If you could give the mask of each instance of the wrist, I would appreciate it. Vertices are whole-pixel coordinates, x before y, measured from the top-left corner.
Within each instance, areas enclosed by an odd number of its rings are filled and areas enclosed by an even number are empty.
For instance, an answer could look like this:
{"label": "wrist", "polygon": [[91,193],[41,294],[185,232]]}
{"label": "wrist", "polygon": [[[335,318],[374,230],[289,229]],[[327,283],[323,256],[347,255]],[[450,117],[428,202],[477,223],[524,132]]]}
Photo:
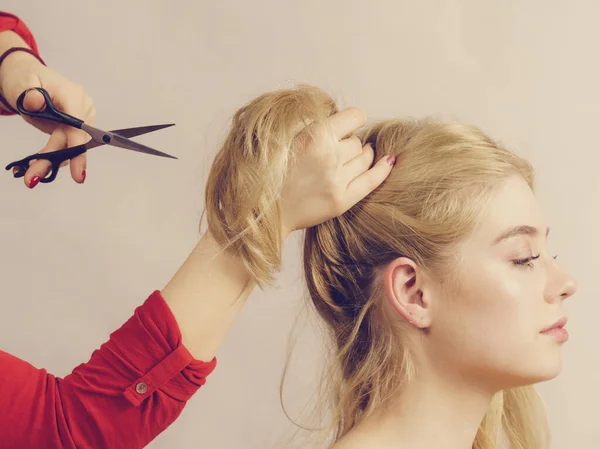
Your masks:
{"label": "wrist", "polygon": [[0,59],[4,54],[5,56],[0,63],[0,95],[10,90],[10,86],[5,84],[18,77],[9,76],[16,71],[28,66],[30,66],[34,69],[39,66],[43,65],[40,59],[24,50],[13,51],[6,55],[11,49],[18,48],[32,50],[19,35],[11,31],[0,32]]}
{"label": "wrist", "polygon": [[13,31],[8,30],[6,31],[0,31],[0,54],[7,50],[13,47],[23,47],[30,48],[25,41],[20,35]]}

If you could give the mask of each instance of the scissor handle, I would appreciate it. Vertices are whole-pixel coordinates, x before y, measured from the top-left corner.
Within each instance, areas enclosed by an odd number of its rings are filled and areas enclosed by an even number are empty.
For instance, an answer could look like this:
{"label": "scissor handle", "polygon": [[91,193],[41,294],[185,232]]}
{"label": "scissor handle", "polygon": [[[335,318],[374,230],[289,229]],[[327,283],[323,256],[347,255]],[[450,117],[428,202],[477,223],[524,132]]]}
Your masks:
{"label": "scissor handle", "polygon": [[[54,104],[49,94],[45,89],[39,87],[35,87],[26,90],[19,96],[16,103],[17,109],[20,114],[29,116],[29,117],[54,121],[73,127],[81,129],[84,122],[81,120],[68,114],[58,110]],[[24,108],[24,100],[27,93],[34,89],[42,94],[45,100],[45,107],[39,111],[29,111]]]}
{"label": "scissor handle", "polygon": [[29,167],[29,163],[34,160],[48,160],[51,164],[51,172],[39,181],[43,183],[53,182],[57,175],[62,163],[77,156],[86,152],[87,151],[86,144],[82,144],[74,147],[56,151],[44,153],[37,153],[29,156],[18,161],[13,162],[6,166],[6,170],[10,170],[13,168],[17,167],[17,171],[13,174],[15,178],[22,178]]}

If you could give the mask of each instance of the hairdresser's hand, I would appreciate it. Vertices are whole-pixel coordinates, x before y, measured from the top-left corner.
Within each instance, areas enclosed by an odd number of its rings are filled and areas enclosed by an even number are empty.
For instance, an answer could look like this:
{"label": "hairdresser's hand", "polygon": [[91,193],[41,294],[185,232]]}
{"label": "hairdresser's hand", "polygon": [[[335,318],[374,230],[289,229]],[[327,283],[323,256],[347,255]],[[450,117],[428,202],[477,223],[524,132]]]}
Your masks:
{"label": "hairdresser's hand", "polygon": [[367,116],[361,109],[350,108],[333,115],[329,120],[334,136],[332,137],[326,126],[320,125],[311,133],[315,137],[302,143],[297,149],[297,163],[284,182],[281,199],[282,224],[285,237],[295,230],[314,226],[344,213],[366,196],[382,183],[390,173],[395,160],[384,157],[371,168],[374,158],[374,149],[369,145],[363,147],[360,139],[352,134],[366,124]]}
{"label": "hairdresser's hand", "polygon": [[[89,124],[93,123],[95,112],[93,101],[80,86],[40,63],[35,57],[23,52],[15,52],[8,56],[0,67],[0,88],[6,100],[16,109],[16,100],[22,92],[33,87],[44,87],[49,93],[58,109],[83,120]],[[85,143],[91,138],[84,131],[52,122],[39,120],[23,117],[25,121],[42,131],[50,135],[48,142],[40,152],[50,152]],[[48,161],[41,160],[32,162],[24,177],[25,185],[32,188],[44,177],[49,173],[51,166]],[[79,183],[83,183],[85,179],[86,157],[85,153],[70,160],[70,169],[73,180]],[[25,109],[34,111],[42,109],[44,105],[44,99],[38,91],[30,91],[25,98],[24,105]]]}

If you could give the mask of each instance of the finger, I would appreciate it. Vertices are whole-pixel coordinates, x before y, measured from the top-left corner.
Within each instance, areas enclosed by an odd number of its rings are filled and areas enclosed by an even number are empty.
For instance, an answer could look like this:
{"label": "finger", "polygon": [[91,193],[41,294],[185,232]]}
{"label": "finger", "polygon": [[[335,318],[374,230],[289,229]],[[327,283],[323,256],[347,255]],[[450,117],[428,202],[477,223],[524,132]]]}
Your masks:
{"label": "finger", "polygon": [[[32,161],[29,168],[26,172],[24,178],[25,185],[31,188],[35,187],[39,179],[46,177],[50,171],[52,166],[50,162],[43,159]],[[62,127],[57,127],[55,131],[51,135],[45,147],[39,153],[45,153],[62,149],[66,146],[67,138]],[[35,180],[37,176],[37,181]]]}
{"label": "finger", "polygon": [[356,136],[351,136],[351,137],[344,139],[338,144],[339,152],[339,160],[342,165],[346,164],[358,157],[364,152],[361,140]]}
{"label": "finger", "polygon": [[[83,91],[81,91],[81,96],[78,102],[74,103],[70,99],[76,97],[68,97],[65,105],[65,109],[68,113],[76,115],[89,124],[93,124],[95,117],[95,110],[93,102],[89,97],[83,95]],[[70,160],[70,170],[72,178],[76,182],[81,183],[85,182],[87,161],[86,152]],[[66,131],[67,139],[67,147],[72,148],[86,143],[90,140],[90,136],[84,131],[78,128],[68,127]]]}
{"label": "finger", "polygon": [[32,90],[29,90],[25,96],[23,103],[23,106],[26,111],[35,112],[39,112],[45,108],[45,100],[42,94],[33,88]]}
{"label": "finger", "polygon": [[357,108],[347,108],[333,115],[329,119],[330,124],[337,140],[341,140],[350,135],[367,123],[367,116],[365,112]]}
{"label": "finger", "polygon": [[348,185],[345,196],[347,203],[345,206],[349,209],[364,198],[381,184],[390,174],[395,163],[395,156],[384,156],[370,169],[356,178]]}
{"label": "finger", "polygon": [[[84,183],[86,176],[86,167],[87,163],[86,152],[70,160],[70,169],[71,175],[74,181],[80,183]],[[83,144],[90,140],[90,138],[88,134],[76,128],[68,128],[66,132],[67,138],[67,146],[69,148]]]}
{"label": "finger", "polygon": [[371,166],[373,162],[374,158],[374,152],[373,148],[371,144],[368,144],[363,147],[360,147],[360,154],[355,157],[344,165],[342,169],[344,171],[344,175],[348,178],[348,184],[368,170]]}
{"label": "finger", "polygon": [[22,116],[23,120],[29,124],[35,127],[41,131],[47,134],[51,134],[55,130],[58,125],[54,122],[48,120],[38,119],[26,116]]}
{"label": "finger", "polygon": [[[24,99],[23,104],[24,109],[31,112],[38,112],[45,109],[45,100],[42,94],[36,90],[34,89],[28,91]],[[47,134],[51,134],[56,129],[57,125],[55,122],[47,121],[30,117],[23,114],[22,118],[28,123],[36,127]]]}

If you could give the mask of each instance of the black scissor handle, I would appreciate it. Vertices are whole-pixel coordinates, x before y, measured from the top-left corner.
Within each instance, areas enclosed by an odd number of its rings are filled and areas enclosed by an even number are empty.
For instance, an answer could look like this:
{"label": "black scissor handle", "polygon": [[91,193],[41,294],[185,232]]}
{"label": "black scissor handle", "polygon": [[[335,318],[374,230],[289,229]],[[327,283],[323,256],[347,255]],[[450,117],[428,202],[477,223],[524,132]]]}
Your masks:
{"label": "black scissor handle", "polygon": [[16,167],[17,171],[14,175],[15,178],[23,177],[28,168],[31,161],[43,159],[44,160],[48,160],[51,164],[51,172],[39,181],[43,183],[48,183],[54,181],[63,162],[64,162],[86,152],[87,151],[86,144],[82,144],[74,147],[56,151],[44,153],[37,153],[29,156],[18,161],[13,162],[6,166],[6,171]]}
{"label": "black scissor handle", "polygon": [[[58,110],[52,101],[48,92],[42,88],[36,87],[25,90],[18,98],[16,103],[17,109],[20,114],[35,118],[50,120],[81,129],[84,122],[68,114]],[[29,111],[24,108],[24,100],[26,95],[29,91],[34,89],[41,93],[45,100],[45,107],[39,111]]]}

